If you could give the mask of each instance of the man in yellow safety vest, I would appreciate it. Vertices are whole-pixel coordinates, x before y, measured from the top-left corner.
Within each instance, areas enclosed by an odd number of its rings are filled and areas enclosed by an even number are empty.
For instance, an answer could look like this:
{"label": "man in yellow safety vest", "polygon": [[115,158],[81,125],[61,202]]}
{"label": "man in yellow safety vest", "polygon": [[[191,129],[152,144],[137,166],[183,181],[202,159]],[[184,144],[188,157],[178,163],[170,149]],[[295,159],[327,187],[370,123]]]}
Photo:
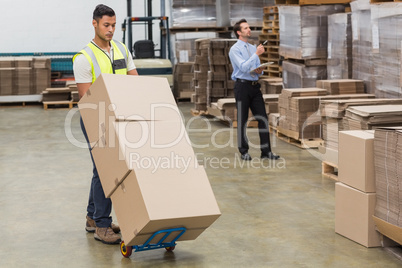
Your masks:
{"label": "man in yellow safety vest", "polygon": [[[95,37],[88,45],[73,57],[73,63],[74,75],[80,98],[85,94],[92,84],[101,73],[121,74],[138,75],[138,74],[131,55],[124,44],[118,41],[112,39],[114,34],[116,23],[116,16],[114,10],[107,6],[101,4],[95,7],[93,14],[93,24],[95,32]],[[117,225],[113,224],[111,215],[112,205],[110,198],[105,197],[103,190],[95,164],[91,153],[91,157],[93,164],[93,173],[87,209],[86,224],[86,230],[89,232],[94,232],[95,239],[107,244],[116,244],[120,242],[120,229]],[[82,130],[91,150],[85,128],[82,119],[80,121]]]}

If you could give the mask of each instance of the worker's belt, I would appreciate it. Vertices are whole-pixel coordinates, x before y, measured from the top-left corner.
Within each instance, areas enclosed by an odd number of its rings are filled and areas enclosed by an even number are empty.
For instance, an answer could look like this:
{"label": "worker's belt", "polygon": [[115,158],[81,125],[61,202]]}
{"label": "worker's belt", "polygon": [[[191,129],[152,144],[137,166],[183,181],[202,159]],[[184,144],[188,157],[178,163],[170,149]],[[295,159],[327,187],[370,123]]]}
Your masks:
{"label": "worker's belt", "polygon": [[258,84],[258,81],[253,81],[242,79],[238,79],[236,80],[237,82],[246,83],[254,86]]}

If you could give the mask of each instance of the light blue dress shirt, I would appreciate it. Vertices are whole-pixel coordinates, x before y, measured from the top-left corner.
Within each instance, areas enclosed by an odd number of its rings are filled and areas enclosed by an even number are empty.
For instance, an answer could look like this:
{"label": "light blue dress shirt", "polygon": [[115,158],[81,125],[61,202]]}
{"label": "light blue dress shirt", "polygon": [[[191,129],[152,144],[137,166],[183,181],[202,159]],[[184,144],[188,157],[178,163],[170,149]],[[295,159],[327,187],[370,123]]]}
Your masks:
{"label": "light blue dress shirt", "polygon": [[236,79],[243,79],[253,81],[257,81],[260,75],[254,72],[250,74],[250,71],[256,68],[260,65],[260,60],[256,53],[256,46],[248,43],[241,40],[238,40],[231,48],[229,53],[229,57],[231,61],[233,68],[233,72],[231,76],[231,79],[236,81]]}

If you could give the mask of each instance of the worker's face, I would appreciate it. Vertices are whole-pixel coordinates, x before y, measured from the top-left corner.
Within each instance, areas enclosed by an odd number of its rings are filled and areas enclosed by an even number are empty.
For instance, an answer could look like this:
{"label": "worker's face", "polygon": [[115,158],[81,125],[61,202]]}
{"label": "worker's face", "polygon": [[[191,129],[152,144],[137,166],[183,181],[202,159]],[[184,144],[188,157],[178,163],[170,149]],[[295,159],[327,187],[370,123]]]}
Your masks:
{"label": "worker's face", "polygon": [[240,31],[238,31],[239,36],[240,36],[247,39],[247,38],[251,36],[251,29],[249,28],[249,24],[246,22],[244,22],[240,24]]}
{"label": "worker's face", "polygon": [[115,29],[116,23],[116,16],[111,17],[109,16],[104,15],[102,18],[97,21],[93,19],[93,25],[95,29],[95,34],[101,39],[108,42],[112,40]]}

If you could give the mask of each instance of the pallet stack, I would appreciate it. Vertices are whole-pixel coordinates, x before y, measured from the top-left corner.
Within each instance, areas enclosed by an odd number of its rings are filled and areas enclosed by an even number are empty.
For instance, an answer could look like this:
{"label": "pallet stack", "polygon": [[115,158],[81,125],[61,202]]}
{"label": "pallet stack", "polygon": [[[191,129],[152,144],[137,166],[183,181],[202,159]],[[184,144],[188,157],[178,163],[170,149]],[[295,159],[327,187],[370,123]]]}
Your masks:
{"label": "pallet stack", "polygon": [[316,80],[326,79],[327,75],[326,64],[327,66],[328,32],[328,15],[338,13],[342,13],[346,10],[344,5],[317,5],[313,6],[279,6],[280,32],[280,46],[279,53],[286,59],[283,63],[283,82],[285,88],[298,88],[315,87]]}
{"label": "pallet stack", "polygon": [[280,64],[279,45],[280,41],[279,34],[279,14],[277,6],[269,6],[264,8],[263,27],[262,32],[259,36],[260,43],[267,41],[265,48],[265,52],[260,57],[261,63],[268,62],[274,62],[274,64],[270,65],[264,70],[264,74],[261,78],[272,77],[282,77],[282,70]]}
{"label": "pallet stack", "polygon": [[211,40],[208,49],[208,58],[210,66],[210,71],[208,71],[207,90],[207,103],[210,107],[211,102],[215,102],[219,99],[227,96],[226,92],[227,72],[227,66],[229,62],[227,47],[227,41],[224,39],[218,39],[214,40]]}

